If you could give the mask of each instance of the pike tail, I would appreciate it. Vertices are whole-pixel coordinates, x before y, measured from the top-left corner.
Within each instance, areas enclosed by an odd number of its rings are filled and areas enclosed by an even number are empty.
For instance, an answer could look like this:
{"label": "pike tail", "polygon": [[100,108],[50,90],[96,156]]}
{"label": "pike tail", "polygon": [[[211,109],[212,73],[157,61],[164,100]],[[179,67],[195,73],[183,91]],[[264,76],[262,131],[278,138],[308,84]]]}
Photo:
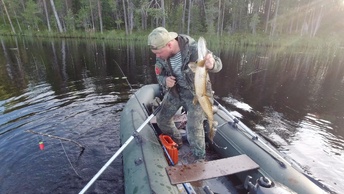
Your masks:
{"label": "pike tail", "polygon": [[208,136],[211,141],[212,143],[213,141],[213,139],[215,135],[215,131],[214,127],[212,123],[209,123],[209,129],[210,127],[209,131],[209,135]]}
{"label": "pike tail", "polygon": [[212,143],[215,135],[215,131],[216,130],[212,129],[209,134],[209,138]]}
{"label": "pike tail", "polygon": [[210,122],[209,125],[210,130],[209,128],[209,134],[208,136],[212,143],[215,135],[216,135],[217,127],[218,123],[215,121],[213,121],[212,125]]}
{"label": "pike tail", "polygon": [[201,36],[198,40],[198,61],[200,61],[204,59],[206,54],[207,54],[206,42],[204,38],[202,37]]}

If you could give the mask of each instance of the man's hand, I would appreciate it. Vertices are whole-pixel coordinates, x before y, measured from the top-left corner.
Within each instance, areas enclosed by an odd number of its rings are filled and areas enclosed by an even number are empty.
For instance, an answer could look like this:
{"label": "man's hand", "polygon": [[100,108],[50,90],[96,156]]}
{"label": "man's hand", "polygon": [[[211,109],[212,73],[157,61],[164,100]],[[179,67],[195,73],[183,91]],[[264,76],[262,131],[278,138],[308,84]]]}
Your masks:
{"label": "man's hand", "polygon": [[209,53],[205,56],[204,61],[205,59],[205,65],[207,69],[213,69],[215,64],[215,59],[214,59],[212,54],[210,53]]}
{"label": "man's hand", "polygon": [[168,76],[170,77],[166,77],[166,86],[169,88],[173,87],[175,84],[176,80],[174,79],[177,79],[173,76]]}

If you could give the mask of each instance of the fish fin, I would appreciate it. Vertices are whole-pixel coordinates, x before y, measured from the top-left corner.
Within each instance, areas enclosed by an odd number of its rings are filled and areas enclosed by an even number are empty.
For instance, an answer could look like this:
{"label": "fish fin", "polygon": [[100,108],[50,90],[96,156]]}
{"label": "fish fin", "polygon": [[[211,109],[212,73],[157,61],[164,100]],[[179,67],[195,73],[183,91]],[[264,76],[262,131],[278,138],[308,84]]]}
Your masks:
{"label": "fish fin", "polygon": [[195,96],[193,100],[193,104],[196,105],[198,101],[197,96]]}
{"label": "fish fin", "polygon": [[[210,102],[211,102],[212,97],[213,96],[208,95],[205,91],[201,96],[202,97],[207,97]],[[213,103],[211,103],[211,104],[212,104]]]}
{"label": "fish fin", "polygon": [[216,129],[218,125],[218,122],[214,120],[213,123],[214,128]]}
{"label": "fish fin", "polygon": [[205,60],[200,60],[198,61],[197,62],[197,66],[202,67],[206,66],[205,65]]}
{"label": "fish fin", "polygon": [[202,37],[201,36],[198,40],[198,47],[197,45],[198,53],[198,61],[203,60],[208,51],[207,50],[206,46],[206,42],[204,38]]}
{"label": "fish fin", "polygon": [[219,109],[218,106],[213,105],[212,107],[213,113],[217,113]]}
{"label": "fish fin", "polygon": [[188,65],[191,70],[195,73],[196,71],[197,65],[198,64],[194,62],[190,62]]}

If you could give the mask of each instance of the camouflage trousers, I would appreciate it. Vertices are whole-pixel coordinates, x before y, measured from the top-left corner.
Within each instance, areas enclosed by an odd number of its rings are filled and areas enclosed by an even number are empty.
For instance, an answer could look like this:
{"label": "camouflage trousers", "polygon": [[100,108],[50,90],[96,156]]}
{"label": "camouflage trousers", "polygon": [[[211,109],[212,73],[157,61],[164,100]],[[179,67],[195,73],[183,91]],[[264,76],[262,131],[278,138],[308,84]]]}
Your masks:
{"label": "camouflage trousers", "polygon": [[163,100],[161,110],[156,114],[157,119],[157,123],[162,132],[175,138],[181,138],[181,134],[176,127],[173,118],[174,114],[178,111],[181,106],[187,111],[187,123],[186,127],[187,131],[187,138],[190,145],[191,150],[196,159],[204,159],[205,155],[205,134],[203,126],[203,122],[205,118],[205,113],[198,102],[195,106],[193,103],[194,95],[187,89],[180,88],[178,92],[179,96],[170,92],[166,93]]}

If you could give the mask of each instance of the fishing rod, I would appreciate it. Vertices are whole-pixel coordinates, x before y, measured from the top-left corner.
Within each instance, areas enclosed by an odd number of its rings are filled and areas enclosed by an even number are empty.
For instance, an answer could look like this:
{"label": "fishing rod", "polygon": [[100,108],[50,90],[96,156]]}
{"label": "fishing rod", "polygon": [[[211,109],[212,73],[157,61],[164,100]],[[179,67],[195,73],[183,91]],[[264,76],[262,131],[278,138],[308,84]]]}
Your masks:
{"label": "fishing rod", "polygon": [[[94,176],[88,183],[79,193],[80,194],[81,194],[85,193],[88,189],[98,178],[113,161],[117,158],[135,137],[152,119],[160,110],[161,108],[161,104],[154,112],[149,116],[139,128],[135,130],[135,133],[128,138],[125,142],[119,149],[98,172]],[[132,91],[132,88],[129,82],[126,77],[124,77],[127,81],[127,82],[131,89]],[[135,93],[133,94],[141,106],[140,102]],[[117,63],[116,61],[115,61],[123,75],[124,75],[123,71]]]}
{"label": "fishing rod", "polygon": [[[224,107],[215,99],[214,98],[214,102],[227,114],[233,121],[235,123],[242,129],[252,137],[251,139],[254,141],[258,141],[259,142],[271,152],[278,156],[278,158],[277,158],[270,153],[270,155],[274,157],[277,162],[283,167],[285,168],[287,166],[284,164],[289,164],[287,165],[292,166],[290,162],[289,162],[284,158],[276,151],[273,149],[263,141],[259,137],[258,135],[241,122],[234,116]],[[266,152],[268,152],[267,149]]]}
{"label": "fishing rod", "polygon": [[[82,194],[86,192],[87,190],[96,180],[104,171],[123,151],[135,137],[133,136],[135,135],[131,135],[115,154],[111,157],[108,161],[88,183],[79,193],[80,194]],[[161,109],[160,107],[162,106],[159,106],[144,122],[136,131],[136,133],[139,133],[151,120],[160,110]]]}

